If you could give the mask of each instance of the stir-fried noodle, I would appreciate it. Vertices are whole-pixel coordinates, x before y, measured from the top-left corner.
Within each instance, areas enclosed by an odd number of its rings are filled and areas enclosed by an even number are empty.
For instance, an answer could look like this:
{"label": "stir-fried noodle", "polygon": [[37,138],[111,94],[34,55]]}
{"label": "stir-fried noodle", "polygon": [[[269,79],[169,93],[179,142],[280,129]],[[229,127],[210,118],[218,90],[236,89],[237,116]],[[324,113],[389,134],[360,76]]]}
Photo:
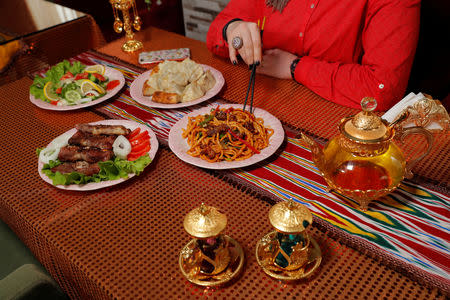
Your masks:
{"label": "stir-fried noodle", "polygon": [[254,154],[257,154],[269,144],[269,139],[274,133],[273,129],[264,127],[264,119],[255,117],[251,112],[231,108],[225,109],[216,108],[212,110],[210,114],[200,115],[193,117],[189,117],[187,128],[183,130],[182,138],[186,138],[190,148],[187,153],[195,157],[199,157],[210,162],[242,160],[249,158]]}

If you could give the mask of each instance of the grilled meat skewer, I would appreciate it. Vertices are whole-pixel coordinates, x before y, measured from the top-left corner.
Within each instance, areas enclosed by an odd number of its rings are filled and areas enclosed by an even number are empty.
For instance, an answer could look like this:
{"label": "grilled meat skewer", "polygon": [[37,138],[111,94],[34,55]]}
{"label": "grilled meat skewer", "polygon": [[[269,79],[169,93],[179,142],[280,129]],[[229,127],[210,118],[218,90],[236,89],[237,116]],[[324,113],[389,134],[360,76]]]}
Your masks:
{"label": "grilled meat skewer", "polygon": [[85,147],[93,147],[105,150],[111,150],[114,142],[117,136],[111,135],[106,136],[98,135],[90,135],[85,133],[81,131],[78,131],[69,139],[68,144]]}
{"label": "grilled meat skewer", "polygon": [[106,161],[111,160],[114,155],[113,151],[109,150],[104,150],[92,148],[88,149],[84,149],[78,146],[70,146],[70,145],[61,148],[57,158],[61,161],[68,161],[72,162],[79,161],[85,161],[89,163],[94,163],[100,161]]}
{"label": "grilled meat skewer", "polygon": [[128,135],[131,131],[123,126],[121,125],[99,125],[81,124],[77,124],[75,127],[77,130],[91,135]]}
{"label": "grilled meat skewer", "polygon": [[55,173],[59,172],[63,174],[75,172],[81,173],[87,176],[91,176],[100,172],[100,169],[97,163],[93,163],[91,164],[84,161],[79,161],[75,162],[66,162],[55,167],[50,170]]}

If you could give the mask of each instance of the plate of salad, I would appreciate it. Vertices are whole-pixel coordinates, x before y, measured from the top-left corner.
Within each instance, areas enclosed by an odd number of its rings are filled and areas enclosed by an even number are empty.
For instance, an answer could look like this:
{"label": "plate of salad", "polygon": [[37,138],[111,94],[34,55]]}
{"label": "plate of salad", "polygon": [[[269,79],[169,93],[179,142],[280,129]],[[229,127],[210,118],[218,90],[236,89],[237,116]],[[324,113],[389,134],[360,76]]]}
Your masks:
{"label": "plate of salad", "polygon": [[150,128],[133,121],[119,120],[105,120],[86,124],[78,124],[72,129],[52,140],[45,148],[37,149],[38,159],[38,171],[41,178],[46,182],[60,189],[79,191],[86,191],[99,189],[118,184],[135,176],[141,174],[152,161],[158,151],[158,142],[155,134]]}
{"label": "plate of salad", "polygon": [[41,108],[51,110],[57,110],[61,111],[72,110],[95,105],[110,98],[120,91],[125,84],[125,80],[123,74],[117,70],[100,64],[87,66],[77,61],[69,62],[67,59],[50,68],[43,76],[36,75],[30,89],[30,99],[32,103]]}

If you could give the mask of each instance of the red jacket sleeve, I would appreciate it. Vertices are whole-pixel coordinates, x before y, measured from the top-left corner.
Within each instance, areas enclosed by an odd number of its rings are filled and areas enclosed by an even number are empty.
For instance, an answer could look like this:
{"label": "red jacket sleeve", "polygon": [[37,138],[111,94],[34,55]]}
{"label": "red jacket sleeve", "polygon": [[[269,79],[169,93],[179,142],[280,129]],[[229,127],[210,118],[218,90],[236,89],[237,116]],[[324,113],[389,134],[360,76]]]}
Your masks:
{"label": "red jacket sleeve", "polygon": [[217,16],[210,26],[207,35],[207,39],[206,41],[208,49],[215,54],[224,57],[228,57],[229,55],[227,42],[223,38],[223,33],[222,35],[223,27],[231,20],[237,18],[241,19],[245,21],[254,22],[257,20],[257,11],[262,8],[261,4],[264,4],[264,1],[252,0],[231,0],[228,4]]}
{"label": "red jacket sleeve", "polygon": [[330,62],[306,56],[302,57],[295,70],[295,79],[322,97],[339,104],[356,108],[360,108],[360,100],[367,96],[375,97],[378,104],[377,110],[386,110],[402,99],[407,85],[418,39],[420,10],[420,0],[405,0],[399,1],[386,0],[382,1],[372,1],[369,6],[364,28],[362,32],[362,44],[364,53],[360,64],[345,64],[337,62]]}

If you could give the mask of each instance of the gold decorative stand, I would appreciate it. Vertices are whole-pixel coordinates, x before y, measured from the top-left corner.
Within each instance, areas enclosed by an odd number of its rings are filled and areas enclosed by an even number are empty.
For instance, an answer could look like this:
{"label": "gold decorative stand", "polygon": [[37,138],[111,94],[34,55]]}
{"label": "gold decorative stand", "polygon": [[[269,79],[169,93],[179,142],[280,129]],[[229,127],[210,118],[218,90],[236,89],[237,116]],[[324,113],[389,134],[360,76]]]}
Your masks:
{"label": "gold decorative stand", "polygon": [[[115,32],[120,33],[125,29],[127,41],[121,47],[124,52],[134,52],[138,50],[143,48],[143,44],[139,41],[134,39],[134,35],[132,27],[137,31],[141,30],[142,21],[138,15],[136,7],[135,0],[110,0],[113,10],[114,18],[115,20],[113,25]],[[131,24],[131,20],[129,10],[131,7],[133,11],[134,19]],[[119,10],[122,12],[123,22],[120,19],[118,11]]]}

